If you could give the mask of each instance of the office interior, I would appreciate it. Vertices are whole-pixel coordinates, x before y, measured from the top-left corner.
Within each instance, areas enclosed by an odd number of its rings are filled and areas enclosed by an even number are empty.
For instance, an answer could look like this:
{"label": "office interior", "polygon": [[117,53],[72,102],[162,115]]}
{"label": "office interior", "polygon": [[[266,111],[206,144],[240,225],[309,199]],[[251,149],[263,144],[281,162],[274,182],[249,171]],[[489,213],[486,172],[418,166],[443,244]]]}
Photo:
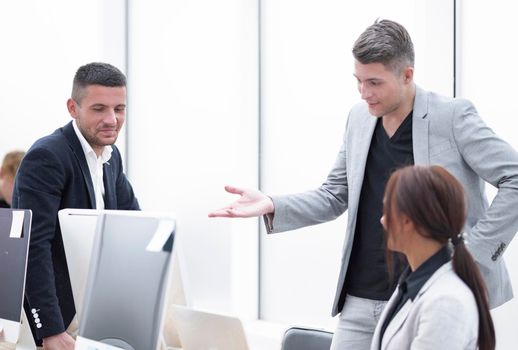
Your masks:
{"label": "office interior", "polygon": [[[0,155],[12,149],[27,149],[38,138],[71,121],[66,106],[76,68],[93,60],[108,62],[124,70],[128,78],[128,106],[126,123],[117,143],[125,158],[125,168],[143,210],[175,212],[190,299],[197,308],[236,315],[245,320],[260,319],[272,323],[305,325],[333,329],[336,320],[330,316],[346,223],[345,215],[332,222],[287,233],[267,236],[259,219],[208,219],[207,213],[236,199],[222,189],[227,184],[261,189],[270,194],[298,192],[316,187],[324,181],[340,146],[349,108],[360,101],[353,72],[352,46],[358,35],[378,18],[394,19],[405,26],[413,38],[416,53],[415,82],[425,89],[472,100],[489,127],[517,149],[514,82],[518,80],[515,13],[512,1],[479,2],[463,0],[367,0],[354,2],[338,0],[145,0],[55,0],[49,1],[25,0],[0,2],[0,28],[2,39],[0,101],[2,138]],[[492,311],[496,328],[498,349],[513,349],[514,318],[518,315],[518,303],[515,299]],[[504,255],[515,290],[518,290],[518,243],[513,242]],[[490,199],[496,191],[488,185],[487,194]]]}

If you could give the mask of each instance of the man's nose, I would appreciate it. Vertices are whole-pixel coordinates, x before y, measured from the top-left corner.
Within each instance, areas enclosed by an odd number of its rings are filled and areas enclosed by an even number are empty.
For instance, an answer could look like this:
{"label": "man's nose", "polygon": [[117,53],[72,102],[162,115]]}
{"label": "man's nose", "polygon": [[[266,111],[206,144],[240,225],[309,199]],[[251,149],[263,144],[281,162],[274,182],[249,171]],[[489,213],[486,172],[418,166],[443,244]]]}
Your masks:
{"label": "man's nose", "polygon": [[104,123],[111,125],[116,125],[117,123],[117,115],[114,109],[109,109],[103,119]]}
{"label": "man's nose", "polygon": [[362,99],[364,100],[368,99],[371,95],[370,89],[364,84],[359,84],[358,88]]}

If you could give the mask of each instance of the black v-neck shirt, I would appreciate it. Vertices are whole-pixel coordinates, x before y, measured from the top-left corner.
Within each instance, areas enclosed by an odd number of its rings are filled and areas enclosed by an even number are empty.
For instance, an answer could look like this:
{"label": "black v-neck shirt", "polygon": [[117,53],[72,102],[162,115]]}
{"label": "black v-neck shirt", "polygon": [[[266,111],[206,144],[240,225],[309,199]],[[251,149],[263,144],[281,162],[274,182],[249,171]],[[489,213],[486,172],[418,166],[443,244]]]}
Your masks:
{"label": "black v-neck shirt", "polygon": [[414,164],[412,139],[412,112],[410,112],[390,139],[383,126],[382,118],[379,118],[375,127],[368,154],[359,203],[353,248],[346,277],[345,292],[358,297],[376,300],[388,300],[395,289],[397,277],[403,267],[396,258],[394,282],[390,280],[387,268],[385,242],[383,230],[380,221],[383,206],[382,202],[386,184],[392,172],[403,166]]}

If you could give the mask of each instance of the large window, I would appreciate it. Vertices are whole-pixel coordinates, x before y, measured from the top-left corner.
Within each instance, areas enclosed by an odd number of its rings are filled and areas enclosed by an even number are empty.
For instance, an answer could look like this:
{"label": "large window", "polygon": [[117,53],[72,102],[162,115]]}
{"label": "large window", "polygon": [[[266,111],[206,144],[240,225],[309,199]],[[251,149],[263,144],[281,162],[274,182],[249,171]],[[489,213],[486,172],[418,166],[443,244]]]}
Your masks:
{"label": "large window", "polygon": [[[486,123],[500,136],[518,150],[518,140],[517,136],[518,120],[513,103],[516,93],[515,83],[518,79],[518,67],[512,60],[518,56],[518,50],[513,38],[516,32],[515,19],[511,1],[483,2],[459,1],[458,14],[458,34],[457,91],[458,95],[472,100]],[[516,347],[516,331],[512,321],[518,314],[518,302],[516,298],[493,311],[493,315],[497,334],[497,349],[512,349]],[[514,240],[505,251],[505,258],[514,288],[515,296],[518,289],[518,246],[515,236]],[[491,198],[496,192],[492,186],[488,185],[488,192]]]}
{"label": "large window", "polygon": [[211,0],[165,1],[153,0],[149,1],[129,1],[129,81],[130,85],[129,164],[130,175],[143,208],[148,210],[173,211],[178,217],[178,244],[182,246],[191,301],[198,307],[236,313],[243,316],[257,317],[257,238],[257,220],[239,220],[209,219],[206,214],[236,198],[224,193],[223,187],[227,184],[254,187],[258,186],[258,109],[257,2],[252,0]]}
{"label": "large window", "polygon": [[[55,0],[48,2],[36,0],[22,0],[0,2],[0,31],[2,35],[2,54],[0,58],[0,74],[2,83],[0,87],[1,125],[2,134],[0,146],[0,157],[13,148],[26,149],[37,139],[50,133],[57,128],[72,120],[67,111],[66,102],[70,96],[73,77],[77,68],[82,65],[94,61],[108,61],[125,71],[125,0],[105,1],[101,0],[83,1]],[[124,135],[120,135],[119,144],[124,152]]]}
{"label": "large window", "polygon": [[[341,143],[349,109],[360,100],[353,72],[352,46],[358,35],[378,18],[394,19],[406,26],[414,41],[416,53],[415,81],[422,87],[451,96],[453,92],[453,1],[415,1],[411,0],[350,2],[338,0],[301,1],[295,0],[261,0],[261,102],[262,138],[261,169],[262,189],[268,193],[291,193],[316,188],[324,181],[333,164]],[[260,314],[264,319],[293,323],[317,324],[332,327],[335,321],[330,316],[337,280],[346,225],[346,214],[334,222],[302,229],[295,232],[276,235],[261,235],[260,264]]]}

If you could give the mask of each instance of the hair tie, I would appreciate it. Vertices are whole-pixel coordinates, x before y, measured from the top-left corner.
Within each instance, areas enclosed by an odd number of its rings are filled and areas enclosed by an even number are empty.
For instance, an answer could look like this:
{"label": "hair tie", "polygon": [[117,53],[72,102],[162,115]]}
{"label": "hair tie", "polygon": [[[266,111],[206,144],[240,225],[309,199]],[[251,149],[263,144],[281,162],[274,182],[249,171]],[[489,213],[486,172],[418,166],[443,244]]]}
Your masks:
{"label": "hair tie", "polygon": [[455,235],[450,239],[453,246],[457,246],[459,244],[464,243],[464,240],[463,233],[458,233],[460,234]]}

